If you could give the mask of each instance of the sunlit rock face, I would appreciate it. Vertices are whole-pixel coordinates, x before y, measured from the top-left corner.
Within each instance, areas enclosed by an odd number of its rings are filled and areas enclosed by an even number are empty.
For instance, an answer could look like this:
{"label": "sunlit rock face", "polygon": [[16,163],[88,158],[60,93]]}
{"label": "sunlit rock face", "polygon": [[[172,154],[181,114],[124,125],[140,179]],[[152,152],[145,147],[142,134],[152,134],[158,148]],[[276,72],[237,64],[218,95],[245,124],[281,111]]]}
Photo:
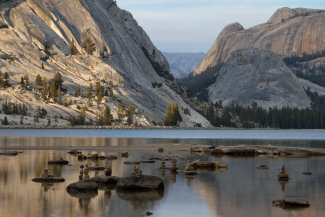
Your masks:
{"label": "sunlit rock face", "polygon": [[233,102],[246,106],[251,106],[254,102],[259,106],[266,108],[272,107],[276,107],[280,108],[285,107],[293,107],[304,108],[310,106],[310,101],[299,81],[290,69],[285,64],[278,55],[266,50],[258,48],[244,48],[233,52],[228,60],[221,69],[218,77],[215,83],[209,87],[209,97],[212,102],[223,101],[223,105],[230,106]]}
{"label": "sunlit rock face", "polygon": [[227,61],[233,51],[246,47],[254,47],[267,49],[283,57],[287,57],[295,55],[301,55],[305,53],[316,53],[325,49],[325,37],[323,37],[325,33],[325,12],[321,10],[308,9],[302,8],[293,9],[287,8],[284,8],[277,10],[267,23],[261,24],[248,29],[245,29],[238,23],[231,24],[225,27],[206,56],[201,63],[196,69],[194,74],[199,74],[203,72],[208,68],[223,62]]}
{"label": "sunlit rock face", "polygon": [[[172,79],[168,62],[162,54],[153,44],[145,32],[138,24],[129,12],[120,9],[113,0],[75,0],[71,1],[49,0],[15,0],[2,2],[0,8],[0,56],[8,56],[15,57],[14,61],[9,61],[4,58],[0,58],[0,67],[2,72],[8,72],[10,76],[10,83],[15,87],[20,85],[21,77],[28,74],[31,86],[35,87],[34,81],[37,73],[48,80],[53,78],[54,73],[58,71],[63,75],[64,86],[72,96],[78,84],[82,89],[85,93],[90,80],[94,85],[96,81],[112,81],[114,86],[114,93],[121,104],[136,107],[150,121],[155,113],[156,121],[163,121],[168,103],[178,103],[180,107],[189,107],[180,97],[165,84],[165,80]],[[29,108],[46,107],[50,114],[62,116],[76,115],[76,109],[63,108],[57,109],[61,106],[44,105],[35,94],[18,92],[16,88],[15,91],[2,91],[1,95],[13,100],[24,103],[29,102]],[[192,116],[183,115],[183,125],[190,126],[197,122],[205,126],[210,125],[204,118],[193,110],[191,110]],[[83,42],[87,37],[91,38],[95,44],[96,50],[89,55],[83,47]],[[70,46],[74,44],[81,55],[70,56]],[[154,82],[164,84],[159,88],[151,87]],[[113,111],[116,103],[107,102]]]}

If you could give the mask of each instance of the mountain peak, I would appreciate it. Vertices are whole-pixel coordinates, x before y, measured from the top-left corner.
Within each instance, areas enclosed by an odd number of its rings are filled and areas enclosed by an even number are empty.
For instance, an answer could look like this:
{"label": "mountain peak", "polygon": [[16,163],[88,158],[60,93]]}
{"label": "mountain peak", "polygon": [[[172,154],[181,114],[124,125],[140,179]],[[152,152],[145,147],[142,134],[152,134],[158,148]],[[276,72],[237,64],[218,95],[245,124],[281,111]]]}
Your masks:
{"label": "mountain peak", "polygon": [[277,10],[268,21],[268,23],[276,24],[281,23],[293,18],[298,17],[314,15],[320,13],[324,11],[322,10],[315,9],[301,8],[296,8],[292,9],[287,7],[284,7]]}
{"label": "mountain peak", "polygon": [[244,28],[240,23],[236,22],[235,23],[229,24],[225,27],[222,31],[223,34],[227,34],[229,33],[236,32],[244,30]]}

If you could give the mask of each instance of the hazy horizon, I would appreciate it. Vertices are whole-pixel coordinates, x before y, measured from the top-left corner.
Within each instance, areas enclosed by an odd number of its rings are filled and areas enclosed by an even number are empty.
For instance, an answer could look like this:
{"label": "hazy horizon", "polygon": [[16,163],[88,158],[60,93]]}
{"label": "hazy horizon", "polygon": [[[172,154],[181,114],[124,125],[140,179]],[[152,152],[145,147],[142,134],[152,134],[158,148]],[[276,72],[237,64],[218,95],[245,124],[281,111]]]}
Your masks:
{"label": "hazy horizon", "polygon": [[324,1],[320,0],[312,0],[308,1],[296,0],[230,0],[226,2],[217,0],[205,0],[201,1],[191,0],[178,0],[177,2],[170,0],[117,0],[117,3],[120,8],[130,11],[138,22],[145,30],[155,45],[163,52],[176,53],[195,53],[202,52],[207,53],[210,48],[213,44],[221,30],[227,25],[234,22],[239,22],[245,29],[266,22],[277,9],[284,7],[296,8],[299,7],[321,9],[325,9]]}

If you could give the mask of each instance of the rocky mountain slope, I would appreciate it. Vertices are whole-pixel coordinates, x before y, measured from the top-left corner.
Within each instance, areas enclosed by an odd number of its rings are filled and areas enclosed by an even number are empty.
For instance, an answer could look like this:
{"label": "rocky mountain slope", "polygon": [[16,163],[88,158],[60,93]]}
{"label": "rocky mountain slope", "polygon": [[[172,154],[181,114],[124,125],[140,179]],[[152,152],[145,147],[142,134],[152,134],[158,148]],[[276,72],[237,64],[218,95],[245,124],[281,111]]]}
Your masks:
{"label": "rocky mountain slope", "polygon": [[[80,108],[84,108],[89,120],[96,120],[98,113],[102,111],[105,105],[109,106],[115,120],[120,112],[123,105],[125,109],[130,106],[135,108],[136,120],[145,125],[150,125],[154,116],[157,122],[162,122],[169,103],[177,103],[182,109],[189,108],[192,115],[186,115],[181,111],[184,126],[193,126],[196,122],[208,127],[209,123],[202,116],[193,110],[172,90],[166,84],[172,78],[167,60],[160,51],[156,49],[144,31],[137,23],[129,12],[119,9],[114,0],[75,0],[71,1],[51,0],[12,0],[10,1],[1,1],[0,10],[0,71],[9,74],[11,87],[0,90],[0,104],[6,99],[10,101],[28,105],[30,116],[35,115],[38,107],[45,108],[50,118],[59,117],[66,120],[71,115],[77,115],[81,112]],[[58,71],[62,75],[63,87],[67,91],[62,93],[62,100],[73,102],[65,106],[53,102],[53,100],[43,101],[35,83],[35,79],[38,74],[49,82]],[[75,97],[75,91],[80,84],[81,90],[86,96],[87,88],[92,82],[93,90],[97,81],[106,89],[112,92],[111,96],[104,96],[102,101],[98,104],[95,96],[90,106],[86,106],[87,99],[79,96]],[[94,43],[95,50],[89,52],[84,45],[87,38]],[[21,88],[22,76],[29,76],[29,88]],[[72,55],[71,48],[73,48],[76,55]],[[12,122],[16,122],[13,116]]]}
{"label": "rocky mountain slope", "polygon": [[164,55],[168,61],[171,69],[171,73],[173,74],[175,78],[182,78],[187,77],[190,73],[194,71],[195,67],[197,67],[199,63],[200,64],[203,59],[205,55],[203,52],[199,53],[169,53],[163,52]]}
{"label": "rocky mountain slope", "polygon": [[233,102],[245,105],[251,105],[254,101],[260,106],[265,108],[274,107],[310,107],[310,102],[304,90],[308,88],[321,94],[324,92],[325,76],[323,72],[325,65],[323,60],[325,56],[325,40],[323,36],[325,32],[325,11],[320,10],[299,8],[295,9],[283,8],[276,11],[268,22],[245,30],[239,23],[234,23],[225,27],[210,50],[191,76],[181,80],[182,84],[186,86],[196,96],[206,101],[223,101],[224,105],[229,105]]}
{"label": "rocky mountain slope", "polygon": [[268,22],[248,29],[244,29],[243,26],[238,23],[231,24],[225,27],[204,59],[196,69],[194,74],[200,74],[209,68],[226,61],[230,56],[233,51],[246,47],[255,47],[267,49],[279,55],[283,58],[293,56],[300,56],[306,53],[308,54],[320,52],[325,50],[325,37],[323,37],[325,33],[325,11],[313,9],[297,8],[298,9],[282,8],[275,12]]}
{"label": "rocky mountain slope", "polygon": [[243,48],[233,52],[228,60],[223,66],[215,83],[209,87],[209,99],[214,103],[220,100],[222,101],[224,106],[230,106],[232,102],[235,102],[245,106],[251,106],[254,102],[257,106],[266,108],[275,107],[281,108],[286,106],[291,107],[304,108],[309,107],[311,102],[300,83],[293,73],[285,64],[278,55],[264,49],[258,48]]}

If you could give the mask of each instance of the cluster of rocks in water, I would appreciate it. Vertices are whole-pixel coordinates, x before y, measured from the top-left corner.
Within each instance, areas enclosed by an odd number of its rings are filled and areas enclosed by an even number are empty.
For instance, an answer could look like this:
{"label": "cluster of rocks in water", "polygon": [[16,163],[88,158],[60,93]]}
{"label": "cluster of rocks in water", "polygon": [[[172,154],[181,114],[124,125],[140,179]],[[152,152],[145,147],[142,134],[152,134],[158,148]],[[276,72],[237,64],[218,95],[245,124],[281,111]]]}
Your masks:
{"label": "cluster of rocks in water", "polygon": [[[68,185],[66,189],[70,195],[78,198],[93,197],[97,195],[99,190],[116,190],[117,194],[122,198],[127,198],[133,200],[147,198],[162,198],[164,190],[164,183],[161,178],[153,176],[143,175],[139,165],[144,164],[151,164],[161,160],[160,170],[165,171],[170,171],[173,175],[179,172],[187,177],[192,177],[197,174],[201,170],[214,170],[219,169],[224,171],[228,168],[227,164],[221,161],[206,161],[198,160],[191,162],[187,160],[186,165],[177,165],[177,161],[176,157],[152,157],[147,160],[137,161],[124,161],[124,165],[134,165],[134,168],[129,177],[124,178],[112,176],[112,170],[109,161],[117,159],[117,155],[101,156],[97,154],[85,155],[77,150],[73,150],[67,153],[77,156],[79,161],[87,160],[91,160],[95,162],[95,166],[81,165],[80,168],[79,180]],[[240,145],[234,146],[204,147],[191,149],[191,152],[204,153],[209,153],[213,155],[250,156],[269,155],[285,156],[296,155],[302,156],[319,155],[325,155],[325,151],[305,148],[299,148],[275,146],[251,146]],[[309,202],[302,199],[284,199],[273,201],[272,205],[276,207],[285,208],[294,208],[309,207]],[[48,169],[46,168],[42,177],[33,179],[36,182],[48,182],[52,183],[59,182],[63,182],[65,178],[54,177]],[[278,180],[281,185],[283,190],[289,179],[289,177],[283,165],[281,172],[278,175]],[[48,164],[66,165],[70,163],[65,160],[61,159],[57,160],[49,161]],[[270,169],[265,165],[260,165],[257,169],[264,170]],[[105,166],[98,166],[98,160],[105,160]],[[129,152],[120,153],[120,157],[129,157]],[[89,171],[96,171],[94,178],[90,178]],[[97,171],[104,171],[104,175],[99,176]],[[165,149],[159,148],[157,152],[163,153]],[[311,172],[304,172],[305,175],[311,175]],[[167,160],[170,162],[168,166],[166,164]],[[142,192],[150,192],[150,194],[146,194]]]}

